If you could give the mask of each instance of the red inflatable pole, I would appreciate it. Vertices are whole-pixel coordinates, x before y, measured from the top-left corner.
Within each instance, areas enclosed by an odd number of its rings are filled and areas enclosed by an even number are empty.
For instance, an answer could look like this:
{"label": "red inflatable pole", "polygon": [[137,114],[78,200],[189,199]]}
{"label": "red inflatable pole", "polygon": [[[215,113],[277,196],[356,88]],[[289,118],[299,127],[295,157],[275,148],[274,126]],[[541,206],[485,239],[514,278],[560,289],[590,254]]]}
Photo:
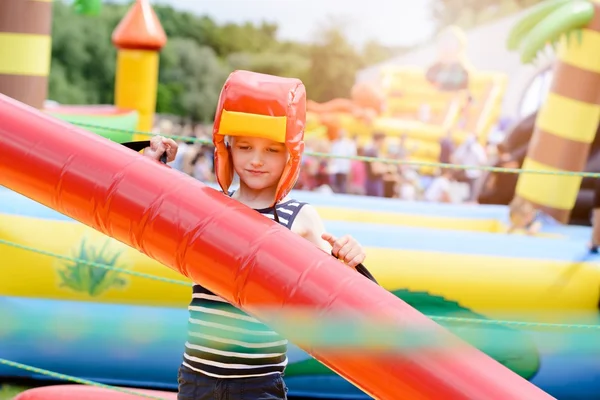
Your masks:
{"label": "red inflatable pole", "polygon": [[[385,317],[387,333],[401,334],[415,326],[450,336],[446,331],[390,293],[349,269],[305,240],[272,221],[193,179],[106,139],[55,119],[0,94],[0,184],[9,188],[145,253],[150,257],[199,283],[265,322],[277,324],[263,307],[276,305],[284,314],[302,306],[316,322],[336,313],[351,313],[364,320],[373,315]],[[329,351],[325,348],[303,345],[309,353],[373,397],[379,399],[461,399],[536,400],[553,398],[481,352],[456,339],[451,339],[452,346],[408,352]],[[300,344],[303,338],[296,330],[282,328],[282,333],[291,341]]]}

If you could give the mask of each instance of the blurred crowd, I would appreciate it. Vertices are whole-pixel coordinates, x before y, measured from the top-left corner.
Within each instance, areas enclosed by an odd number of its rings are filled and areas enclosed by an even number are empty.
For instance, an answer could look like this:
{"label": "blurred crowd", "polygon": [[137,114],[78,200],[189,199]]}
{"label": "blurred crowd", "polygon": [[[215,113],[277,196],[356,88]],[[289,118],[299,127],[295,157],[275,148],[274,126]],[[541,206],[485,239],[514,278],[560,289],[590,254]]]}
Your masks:
{"label": "blurred crowd", "polygon": [[[374,132],[370,140],[362,141],[348,132],[341,129],[335,142],[307,137],[305,153],[329,154],[328,158],[311,155],[303,156],[301,173],[295,188],[299,190],[317,191],[322,193],[349,194],[402,199],[402,200],[452,203],[475,202],[485,174],[479,167],[498,163],[497,146],[493,143],[484,144],[472,133],[463,144],[456,145],[450,130],[440,141],[439,163],[467,166],[463,168],[438,168],[425,174],[420,172],[423,168],[401,162],[408,160],[414,150],[406,145],[405,136],[393,141],[381,132]],[[190,138],[178,140],[179,150],[177,157],[171,166],[205,183],[215,183],[213,164],[212,125],[181,124],[167,119],[160,119],[153,130],[157,133]],[[359,156],[380,159],[364,161]],[[385,162],[393,159],[395,163]]]}

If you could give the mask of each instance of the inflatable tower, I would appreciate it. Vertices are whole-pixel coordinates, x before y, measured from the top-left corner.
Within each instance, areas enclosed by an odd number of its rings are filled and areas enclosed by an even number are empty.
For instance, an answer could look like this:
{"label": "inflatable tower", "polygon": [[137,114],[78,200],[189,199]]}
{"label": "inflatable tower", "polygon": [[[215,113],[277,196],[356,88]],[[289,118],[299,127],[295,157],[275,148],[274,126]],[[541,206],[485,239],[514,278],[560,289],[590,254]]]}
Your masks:
{"label": "inflatable tower", "polygon": [[137,0],[113,32],[112,39],[113,43],[118,50],[115,87],[115,105],[119,108],[136,110],[139,114],[138,130],[147,132],[151,131],[155,112],[158,80],[159,52],[166,43],[167,38],[161,25],[148,0]]}
{"label": "inflatable tower", "polygon": [[0,92],[19,101],[36,108],[41,109],[47,96],[49,74],[51,58],[51,40],[52,0],[0,0],[0,48],[2,52],[0,59]]}
{"label": "inflatable tower", "polygon": [[581,185],[582,176],[551,175],[555,172],[580,172],[584,170],[600,119],[600,58],[598,54],[600,47],[600,0],[548,0],[531,8],[530,12],[514,27],[509,36],[508,47],[521,53],[522,61],[527,63],[536,59],[537,54],[545,48],[547,43],[557,42],[557,58],[553,70],[553,80],[548,96],[538,114],[532,138],[522,169],[540,171],[545,173],[524,173],[519,176],[515,196],[525,199],[563,223],[568,222]]}

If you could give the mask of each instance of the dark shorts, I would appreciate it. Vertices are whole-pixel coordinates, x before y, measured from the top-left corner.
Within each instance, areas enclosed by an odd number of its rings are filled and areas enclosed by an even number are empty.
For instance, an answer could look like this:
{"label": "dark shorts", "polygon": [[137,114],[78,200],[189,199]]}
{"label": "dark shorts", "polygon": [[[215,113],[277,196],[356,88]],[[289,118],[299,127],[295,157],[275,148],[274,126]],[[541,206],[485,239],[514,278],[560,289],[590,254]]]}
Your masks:
{"label": "dark shorts", "polygon": [[379,197],[383,197],[384,193],[384,189],[383,180],[367,180],[366,185],[366,195],[368,196]]}
{"label": "dark shorts", "polygon": [[178,381],[179,388],[177,400],[287,400],[287,388],[284,382],[281,374],[275,374],[259,377],[223,379],[211,377],[194,371],[183,365],[179,368]]}

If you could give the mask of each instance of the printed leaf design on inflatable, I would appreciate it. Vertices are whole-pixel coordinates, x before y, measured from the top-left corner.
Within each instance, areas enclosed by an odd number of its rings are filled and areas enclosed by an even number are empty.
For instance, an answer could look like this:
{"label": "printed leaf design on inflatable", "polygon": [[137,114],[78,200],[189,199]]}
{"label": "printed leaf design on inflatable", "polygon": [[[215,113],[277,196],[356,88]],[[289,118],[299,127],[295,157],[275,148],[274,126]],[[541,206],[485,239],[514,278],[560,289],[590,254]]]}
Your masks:
{"label": "printed leaf design on inflatable", "polygon": [[95,267],[85,262],[91,262],[109,266],[123,268],[123,266],[117,265],[117,261],[123,251],[112,252],[107,248],[111,240],[106,240],[103,246],[98,250],[92,245],[87,245],[85,237],[81,242],[78,250],[73,256],[76,260],[64,262],[65,268],[58,271],[61,281],[61,286],[70,288],[75,291],[86,293],[93,297],[97,297],[111,288],[123,288],[127,282],[120,272],[115,270]]}
{"label": "printed leaf design on inflatable", "polygon": [[290,363],[286,368],[285,372],[287,376],[308,376],[331,375],[336,374],[326,366],[315,359],[311,357],[311,358],[298,362],[294,363]]}
{"label": "printed leaf design on inflatable", "polygon": [[[439,322],[438,323],[466,342],[477,348],[526,379],[531,379],[537,372],[539,368],[539,355],[534,343],[528,334],[516,329],[498,325],[486,325],[463,322]],[[418,292],[402,289],[391,292],[425,315],[471,319],[487,319],[486,317],[443,297],[430,294],[426,292]]]}
{"label": "printed leaf design on inflatable", "polygon": [[548,0],[533,7],[510,31],[507,44],[509,50],[520,51],[522,63],[532,63],[547,44],[556,45],[564,35],[568,40],[572,34],[584,28],[594,18],[594,5],[588,0]]}
{"label": "printed leaf design on inflatable", "polygon": [[[539,369],[539,354],[531,338],[525,333],[519,330],[497,325],[487,325],[451,322],[453,323],[439,323],[462,339],[490,356],[524,378],[531,379]],[[430,315],[471,319],[486,319],[485,317],[472,311],[456,302],[424,292],[417,292],[403,289],[391,292],[422,313]],[[287,376],[314,375],[327,375],[335,373],[322,364],[312,358],[295,363],[291,363],[286,370]]]}

